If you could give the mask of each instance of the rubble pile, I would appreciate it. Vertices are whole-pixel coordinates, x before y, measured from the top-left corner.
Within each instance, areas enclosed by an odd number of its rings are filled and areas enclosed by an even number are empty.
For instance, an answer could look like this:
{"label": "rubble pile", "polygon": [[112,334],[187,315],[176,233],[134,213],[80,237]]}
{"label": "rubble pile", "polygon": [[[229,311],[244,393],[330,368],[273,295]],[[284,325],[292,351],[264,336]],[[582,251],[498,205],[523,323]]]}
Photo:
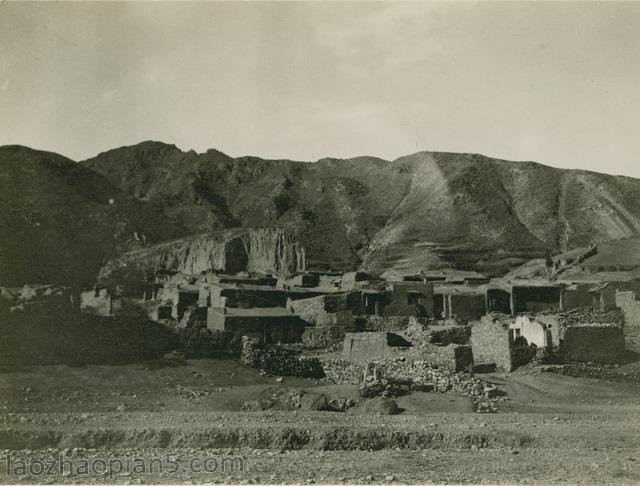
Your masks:
{"label": "rubble pile", "polygon": [[[432,387],[434,391],[442,393],[449,392],[472,398],[478,411],[497,411],[497,398],[501,394],[498,388],[470,375],[464,372],[455,372],[440,368],[427,361],[422,360],[408,361],[402,358],[393,359],[376,361],[371,363],[377,367],[381,374],[389,380],[410,380],[412,389],[419,389],[423,387]],[[322,362],[325,374],[329,380],[339,383],[359,384],[367,365],[359,364],[341,360],[327,360]]]}
{"label": "rubble pile", "polygon": [[620,326],[624,326],[624,313],[619,309],[607,311],[595,311],[588,307],[578,307],[569,311],[561,312],[557,314],[561,326],[566,327],[574,325],[578,325],[588,323],[596,323],[604,325]]}

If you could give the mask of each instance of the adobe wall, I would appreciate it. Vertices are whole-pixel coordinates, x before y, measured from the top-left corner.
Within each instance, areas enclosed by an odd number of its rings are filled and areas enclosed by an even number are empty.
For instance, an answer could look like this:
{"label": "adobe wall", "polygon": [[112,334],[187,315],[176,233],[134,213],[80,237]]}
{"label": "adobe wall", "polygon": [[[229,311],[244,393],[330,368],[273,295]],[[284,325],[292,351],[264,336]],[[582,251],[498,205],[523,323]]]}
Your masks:
{"label": "adobe wall", "polygon": [[492,316],[488,315],[483,317],[479,322],[474,324],[471,329],[471,338],[470,338],[474,361],[474,365],[495,365],[497,369],[504,371],[512,371],[514,368],[514,359],[508,323]]}
{"label": "adobe wall", "polygon": [[607,325],[589,324],[587,325],[574,325],[566,328],[564,334],[564,359],[565,363],[580,362],[609,363],[615,363],[620,361],[623,356],[625,345],[623,330],[621,326]]}

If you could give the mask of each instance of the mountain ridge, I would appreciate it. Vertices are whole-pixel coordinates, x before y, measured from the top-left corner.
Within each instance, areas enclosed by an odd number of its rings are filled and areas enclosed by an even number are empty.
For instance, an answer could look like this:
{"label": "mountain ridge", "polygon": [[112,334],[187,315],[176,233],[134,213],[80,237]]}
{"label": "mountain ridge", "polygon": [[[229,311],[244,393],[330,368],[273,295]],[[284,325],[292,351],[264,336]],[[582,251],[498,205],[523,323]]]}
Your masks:
{"label": "mountain ridge", "polygon": [[[575,169],[560,169],[532,161],[513,162],[477,154],[423,151],[390,160],[366,156],[344,159],[327,157],[311,162],[245,156],[234,158],[214,148],[198,154],[155,140],[105,151],[76,165],[104,180],[131,204],[138,204],[152,215],[156,234],[141,244],[167,240],[162,225],[172,228],[172,238],[231,228],[280,228],[294,231],[306,249],[308,267],[342,270],[361,268],[374,272],[389,270],[417,271],[432,268],[453,267],[500,274],[529,259],[581,246],[640,234],[640,179]],[[82,195],[82,178],[75,188],[65,186],[69,191]],[[53,160],[59,155],[25,148]],[[0,155],[12,152],[0,146]],[[15,180],[18,186],[27,184],[27,180]],[[116,244],[110,254],[120,251]]]}

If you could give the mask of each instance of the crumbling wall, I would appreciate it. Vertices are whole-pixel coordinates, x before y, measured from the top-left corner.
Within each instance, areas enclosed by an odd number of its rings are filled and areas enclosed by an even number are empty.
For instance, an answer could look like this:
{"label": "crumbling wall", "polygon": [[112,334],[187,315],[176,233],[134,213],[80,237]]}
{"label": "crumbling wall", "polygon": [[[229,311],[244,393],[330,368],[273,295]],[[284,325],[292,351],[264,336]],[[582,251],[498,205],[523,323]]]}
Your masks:
{"label": "crumbling wall", "polygon": [[584,324],[570,326],[565,329],[564,336],[564,359],[565,363],[580,362],[609,363],[615,363],[620,361],[623,356],[625,345],[623,331],[622,327],[608,324]]}
{"label": "crumbling wall", "polygon": [[483,317],[480,321],[472,326],[470,339],[472,348],[475,365],[495,365],[497,369],[505,371],[512,371],[514,368],[514,360],[512,347],[513,341],[509,329],[509,320],[507,316],[492,314]]}
{"label": "crumbling wall", "polygon": [[463,345],[451,344],[442,346],[433,344],[425,344],[411,351],[420,354],[421,359],[439,367],[439,368],[454,371],[463,371],[468,369],[473,366],[474,362],[471,347],[467,345]]}
{"label": "crumbling wall", "polygon": [[[407,380],[418,386],[432,386],[434,391],[441,392],[451,392],[476,399],[481,399],[492,396],[497,391],[496,387],[466,373],[443,369],[425,360],[418,360],[407,362],[402,359],[385,359],[383,360],[372,360],[371,363],[375,364],[381,376],[388,379]],[[322,364],[326,377],[336,383],[361,384],[367,363],[355,363],[343,360],[324,359]]]}
{"label": "crumbling wall", "polygon": [[364,362],[369,361],[377,357],[397,356],[411,347],[411,344],[402,337],[397,334],[386,332],[362,332],[360,333],[347,333],[344,340],[343,353],[346,359],[355,361]]}

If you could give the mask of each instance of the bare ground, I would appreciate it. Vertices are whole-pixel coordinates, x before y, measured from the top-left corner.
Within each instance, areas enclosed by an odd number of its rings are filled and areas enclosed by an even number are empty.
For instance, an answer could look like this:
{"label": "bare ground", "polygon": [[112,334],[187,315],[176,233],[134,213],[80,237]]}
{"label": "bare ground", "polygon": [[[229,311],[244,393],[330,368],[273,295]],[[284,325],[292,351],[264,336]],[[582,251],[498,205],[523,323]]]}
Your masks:
{"label": "bare ground", "polygon": [[[637,385],[538,373],[491,374],[483,377],[502,386],[509,399],[501,402],[499,414],[474,414],[469,399],[448,394],[418,393],[399,398],[400,415],[380,416],[363,402],[345,412],[313,411],[312,401],[300,397],[322,396],[360,400],[354,387],[297,379],[264,376],[231,360],[195,360],[176,368],[155,363],[77,368],[62,366],[45,366],[0,373],[1,421],[0,446],[5,456],[26,460],[52,458],[62,453],[71,458],[177,455],[181,468],[173,473],[148,472],[144,474],[19,476],[8,475],[6,459],[0,465],[3,482],[129,482],[133,483],[182,482],[394,482],[632,484],[640,483],[640,395]],[[199,472],[184,470],[190,457],[233,455],[244,457],[244,471]],[[246,411],[245,403],[270,403],[265,411]]]}

